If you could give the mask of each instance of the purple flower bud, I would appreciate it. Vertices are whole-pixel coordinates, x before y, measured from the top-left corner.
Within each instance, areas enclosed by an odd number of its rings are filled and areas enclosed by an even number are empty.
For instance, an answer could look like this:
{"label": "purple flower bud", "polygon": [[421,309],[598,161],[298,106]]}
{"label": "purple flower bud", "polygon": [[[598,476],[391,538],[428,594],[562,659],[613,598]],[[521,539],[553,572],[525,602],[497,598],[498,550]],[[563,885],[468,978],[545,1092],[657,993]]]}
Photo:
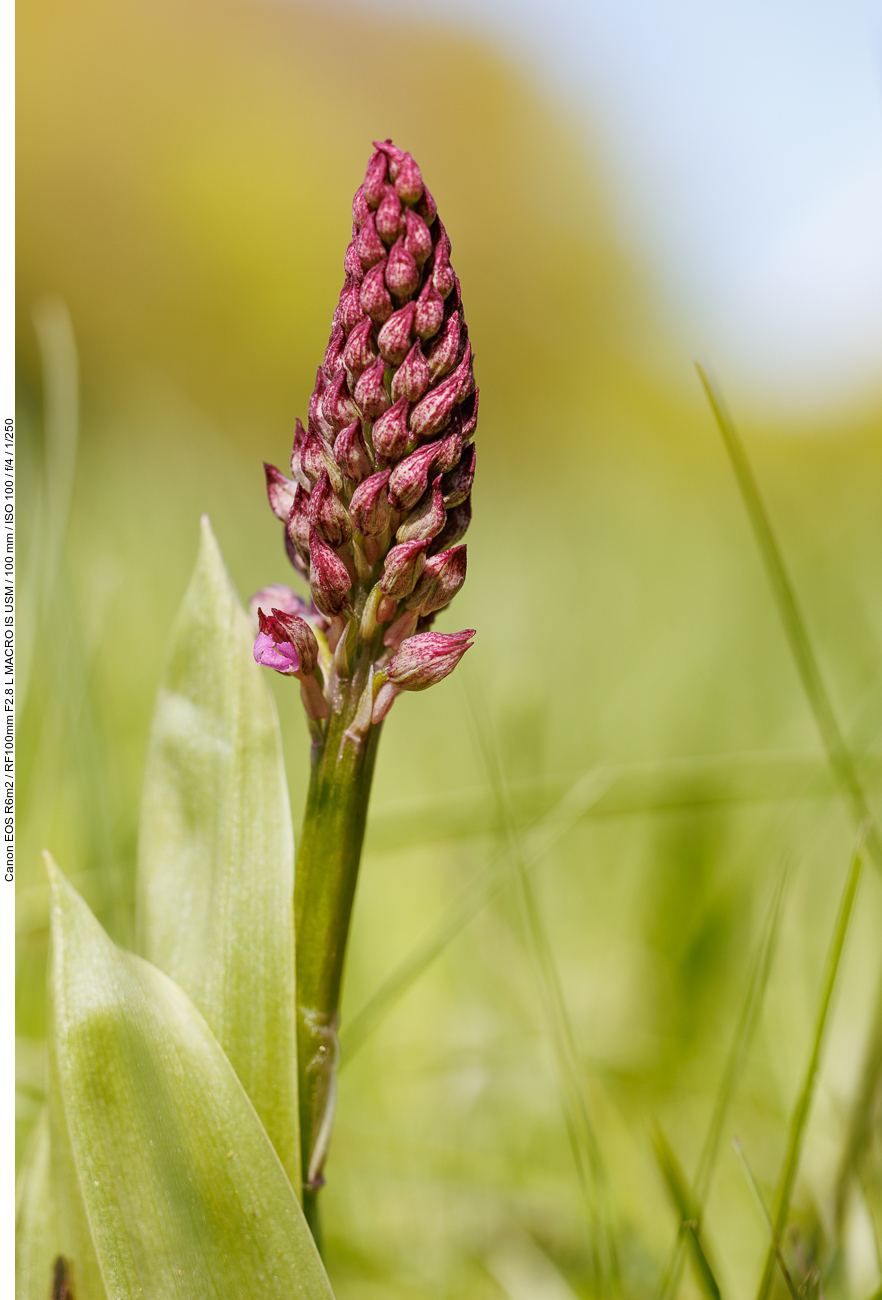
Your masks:
{"label": "purple flower bud", "polygon": [[408,207],[405,215],[406,227],[405,247],[414,259],[418,268],[422,268],[432,251],[432,239],[428,228],[420,216]]}
{"label": "purple flower bud", "polygon": [[338,325],[334,328],[325,353],[322,369],[327,379],[331,380],[343,364],[342,352],[345,336],[342,326]]}
{"label": "purple flower bud", "polygon": [[365,180],[362,187],[363,196],[370,208],[375,208],[379,205],[384,193],[386,182],[387,159],[385,153],[377,147],[368,164]]}
{"label": "purple flower bud", "polygon": [[412,592],[423,570],[428,541],[416,539],[394,547],[387,553],[382,576],[378,584],[385,595],[395,600],[403,599]]}
{"label": "purple flower bud", "polygon": [[423,194],[423,184],[420,169],[410,154],[405,153],[397,173],[394,177],[395,189],[403,202],[410,205],[417,203]]}
{"label": "purple flower bud", "polygon": [[401,543],[424,540],[430,541],[442,531],[446,522],[446,514],[441,491],[441,475],[435,478],[431,491],[426,493],[415,509],[408,514],[396,532],[396,542]]}
{"label": "purple flower bud", "polygon": [[456,277],[450,264],[450,241],[443,224],[439,222],[439,231],[435,248],[435,257],[432,275],[432,281],[442,298],[447,298],[454,286]]}
{"label": "purple flower bud", "polygon": [[454,428],[452,431],[448,430],[442,440],[435,444],[438,449],[433,465],[436,470],[443,475],[452,470],[459,462],[462,452],[462,439],[458,428]]}
{"label": "purple flower bud", "polygon": [[387,493],[390,470],[384,470],[372,475],[359,485],[353,493],[349,507],[350,515],[359,531],[365,538],[379,536],[390,524],[390,511]]}
{"label": "purple flower bud", "polygon": [[[298,484],[286,522],[286,532],[288,538],[304,561],[309,559],[310,495]],[[322,471],[323,475],[327,478],[327,471]]]}
{"label": "purple flower bud", "polygon": [[377,356],[372,337],[372,322],[367,318],[353,328],[346,342],[343,352],[343,362],[353,378],[357,379],[374,361]]}
{"label": "purple flower bud", "polygon": [[433,554],[437,554],[446,549],[453,547],[462,540],[466,533],[472,518],[471,496],[467,496],[464,501],[448,510],[447,515],[447,521],[442,531],[432,542],[430,549]]}
{"label": "purple flower bud", "polygon": [[259,631],[254,645],[253,654],[255,661],[285,675],[297,675],[300,670],[300,661],[296,647],[290,642],[284,632],[275,633],[274,624],[275,620],[266,616],[261,609],[258,609]]}
{"label": "purple flower bud", "polygon": [[462,437],[465,442],[473,436],[476,429],[478,414],[479,390],[476,386],[472,391],[463,401],[460,408],[462,419]]}
{"label": "purple flower bud", "polygon": [[[358,250],[357,238],[354,236],[347,248],[344,258],[344,270],[347,277],[360,284],[364,276],[364,268]],[[353,235],[356,233],[354,228]]]}
{"label": "purple flower bud", "polygon": [[305,559],[300,553],[290,536],[286,525],[283,530],[283,537],[286,554],[289,561],[297,573],[307,581],[309,578],[309,566]]}
{"label": "purple flower bud", "polygon": [[422,198],[416,203],[416,210],[427,226],[431,227],[435,222],[437,214],[437,206],[431,194],[423,183],[423,193]]}
{"label": "purple flower bud", "polygon": [[325,419],[330,426],[333,433],[338,432],[359,417],[359,411],[349,392],[346,372],[342,368],[330,382],[322,397],[322,409]]}
{"label": "purple flower bud", "polygon": [[419,691],[435,685],[451,673],[471,645],[475,634],[474,630],[467,630],[454,634],[424,633],[413,636],[404,641],[389,664],[388,673],[388,682],[400,690]]}
{"label": "purple flower bud", "polygon": [[382,589],[378,587],[380,594],[380,598],[377,608],[377,623],[387,622],[394,617],[397,610],[398,604],[397,599],[382,594]]}
{"label": "purple flower bud", "polygon": [[409,402],[403,397],[393,404],[391,408],[374,423],[372,431],[372,439],[375,452],[389,462],[396,460],[403,454],[407,444],[409,435],[407,426],[409,409]]}
{"label": "purple flower bud", "polygon": [[365,272],[385,259],[387,250],[378,233],[376,227],[374,214],[369,212],[359,231],[356,242],[357,251],[361,265]]}
{"label": "purple flower bud", "polygon": [[330,446],[313,424],[309,426],[301,451],[301,469],[311,488],[317,482],[323,471],[327,471],[335,490],[342,488],[342,480]]}
{"label": "purple flower bud", "polygon": [[360,304],[364,312],[376,323],[381,323],[388,319],[392,312],[392,302],[385,281],[386,261],[370,269],[366,275],[361,288]]}
{"label": "purple flower bud", "polygon": [[354,195],[352,209],[353,221],[357,229],[361,227],[370,210],[365,195],[363,186],[360,186]]}
{"label": "purple flower bud", "polygon": [[376,418],[388,409],[391,403],[384,381],[386,363],[382,357],[377,357],[376,361],[360,376],[355,389],[355,399],[363,415],[370,419]]}
{"label": "purple flower bud", "polygon": [[293,478],[303,486],[308,491],[311,486],[303,471],[301,461],[302,450],[307,434],[300,419],[296,417],[295,426],[295,431],[290,462]]}
{"label": "purple flower bud", "polygon": [[365,318],[365,312],[361,304],[361,297],[362,287],[354,281],[345,287],[341,295],[338,308],[340,315],[339,319],[345,331],[349,332],[361,321]]}
{"label": "purple flower bud", "polygon": [[293,502],[297,483],[287,478],[274,466],[264,461],[267,494],[270,506],[276,516],[284,522],[287,518]]}
{"label": "purple flower bud", "polygon": [[471,344],[467,344],[463,359],[452,374],[424,396],[411,413],[410,427],[415,436],[421,439],[428,438],[439,432],[446,426],[453,408],[470,390],[473,381],[470,368],[471,362]]}
{"label": "purple flower bud", "polygon": [[419,272],[414,258],[406,248],[402,236],[395,243],[390,251],[385,268],[385,282],[392,295],[399,300],[409,297],[415,290],[419,282]]}
{"label": "purple flower bud", "polygon": [[272,631],[274,636],[281,634],[293,645],[298,655],[300,672],[311,673],[317,665],[319,656],[318,643],[312,629],[304,618],[296,612],[274,607],[271,611],[271,619],[266,621],[272,624]]}
{"label": "purple flower bud", "polygon": [[355,421],[340,432],[334,444],[334,457],[344,476],[353,483],[359,483],[372,472],[373,464],[363,437],[361,421]]}
{"label": "purple flower bud", "polygon": [[411,331],[413,326],[416,303],[410,302],[393,313],[381,328],[378,337],[378,344],[381,354],[390,364],[400,365],[410,348]]}
{"label": "purple flower bud", "polygon": [[389,500],[396,510],[409,510],[422,496],[427,489],[429,471],[440,449],[440,443],[431,443],[416,450],[399,462],[391,472],[389,482]]}
{"label": "purple flower bud", "polygon": [[308,516],[309,522],[322,538],[333,548],[338,548],[346,544],[352,537],[352,522],[347,511],[339,500],[331,486],[327,471],[323,471],[309,499]]}
{"label": "purple flower bud", "polygon": [[465,446],[458,464],[442,479],[442,489],[445,506],[449,508],[459,505],[468,497],[472,489],[475,474],[476,452],[474,445]]}
{"label": "purple flower bud", "polygon": [[319,432],[327,439],[333,431],[324,413],[323,403],[328,384],[321,367],[317,372],[315,385],[310,399],[308,416],[308,426],[315,425]]}
{"label": "purple flower bud", "polygon": [[445,607],[452,600],[465,581],[467,563],[466,546],[460,545],[439,553],[428,560],[417,585],[408,601],[408,608],[416,610],[423,616]]}
{"label": "purple flower bud", "polygon": [[390,186],[386,187],[385,193],[377,211],[375,220],[376,230],[384,244],[391,245],[405,230],[405,221],[401,207],[401,203],[394,187]]}
{"label": "purple flower bud", "polygon": [[384,153],[388,159],[389,173],[390,178],[394,182],[399,175],[405,155],[404,151],[395,146],[390,139],[386,138],[383,142],[374,141],[374,148]]}
{"label": "purple flower bud", "polygon": [[415,332],[420,338],[425,340],[434,336],[442,323],[444,311],[444,301],[429,278],[421,292],[417,301],[413,327]]}
{"label": "purple flower bud", "polygon": [[313,527],[309,535],[310,567],[310,584],[314,600],[320,612],[330,619],[339,615],[348,602],[348,596],[352,583],[347,567],[331,548],[327,545]]}
{"label": "purple flower bud", "polygon": [[428,361],[430,380],[434,382],[450,371],[456,362],[460,344],[460,319],[459,312],[455,311],[448,319],[429,352]]}
{"label": "purple flower bud", "polygon": [[417,341],[410,350],[394,376],[391,387],[393,401],[403,397],[411,401],[417,401],[428,387],[430,376],[430,369],[423,355],[419,341]]}

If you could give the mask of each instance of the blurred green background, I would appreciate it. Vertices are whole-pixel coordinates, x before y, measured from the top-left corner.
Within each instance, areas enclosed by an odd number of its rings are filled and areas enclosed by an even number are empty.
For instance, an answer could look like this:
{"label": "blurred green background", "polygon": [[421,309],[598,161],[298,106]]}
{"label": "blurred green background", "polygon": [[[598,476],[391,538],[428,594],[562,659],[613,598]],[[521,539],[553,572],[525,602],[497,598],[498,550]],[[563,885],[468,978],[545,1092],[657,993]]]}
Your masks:
{"label": "blurred green background", "polygon": [[[195,558],[198,515],[208,512],[241,595],[291,576],[263,493],[261,458],[283,465],[327,338],[350,227],[350,203],[374,139],[390,136],[418,158],[451,236],[483,392],[468,582],[443,628],[477,627],[477,644],[455,677],[430,693],[397,702],[383,742],[348,963],[343,1032],[403,956],[430,941],[440,916],[490,863],[503,883],[345,1061],[325,1205],[329,1273],[340,1297],[475,1297],[544,1300],[593,1295],[590,1230],[570,1142],[546,972],[551,953],[576,1048],[576,1072],[603,1157],[627,1295],[652,1295],[678,1225],[653,1157],[649,1126],[657,1120],[692,1176],[781,867],[790,864],[777,948],[756,1033],[726,1126],[706,1216],[706,1236],[723,1290],[737,1296],[755,1287],[768,1237],[729,1142],[738,1133],[769,1204],[809,1047],[821,973],[855,833],[833,788],[719,437],[696,380],[638,261],[618,237],[586,145],[490,47],[423,24],[259,0],[161,0],[147,7],[116,0],[32,0],[19,16],[19,353],[20,685],[29,678],[19,724],[19,1128],[23,1143],[40,1103],[47,909],[38,850],[48,845],[116,939],[130,944],[138,796],[149,719],[168,632]],[[754,419],[744,433],[842,724],[875,807],[882,787],[882,510],[882,402],[861,417],[828,415],[808,432]],[[860,888],[795,1196],[800,1278],[834,1250],[843,1149],[863,1086],[871,1126],[865,1132],[828,1294],[863,1298],[880,1286],[880,1071],[865,1068],[882,1031],[873,1009],[882,969],[880,878],[870,866]],[[596,796],[552,836],[529,875],[541,931],[526,925],[485,752],[488,745],[528,851],[555,822],[557,800],[598,765]],[[305,793],[308,743],[296,689],[275,678],[296,824]],[[73,363],[62,301],[79,351]],[[680,1294],[699,1293],[687,1268]]]}

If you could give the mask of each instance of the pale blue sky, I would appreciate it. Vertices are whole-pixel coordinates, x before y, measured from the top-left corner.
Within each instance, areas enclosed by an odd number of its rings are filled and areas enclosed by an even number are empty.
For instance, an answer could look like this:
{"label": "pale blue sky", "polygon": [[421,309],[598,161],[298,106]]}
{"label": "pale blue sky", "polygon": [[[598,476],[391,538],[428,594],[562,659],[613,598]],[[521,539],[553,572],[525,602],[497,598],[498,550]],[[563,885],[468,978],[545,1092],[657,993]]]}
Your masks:
{"label": "pale blue sky", "polygon": [[653,270],[687,349],[709,355],[745,396],[750,389],[792,410],[835,401],[882,383],[882,0],[443,0],[359,0],[363,7],[406,12],[484,33],[544,85],[548,93],[585,122],[614,182],[620,222]]}

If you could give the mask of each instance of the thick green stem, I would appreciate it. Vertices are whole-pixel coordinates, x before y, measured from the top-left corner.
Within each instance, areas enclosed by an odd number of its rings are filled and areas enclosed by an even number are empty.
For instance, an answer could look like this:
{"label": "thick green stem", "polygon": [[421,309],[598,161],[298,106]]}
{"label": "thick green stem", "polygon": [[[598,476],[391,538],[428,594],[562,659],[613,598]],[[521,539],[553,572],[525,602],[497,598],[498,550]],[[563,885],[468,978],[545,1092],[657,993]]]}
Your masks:
{"label": "thick green stem", "polygon": [[305,1207],[314,1235],[318,1230],[316,1195],[322,1183],[322,1168],[330,1137],[336,1091],[337,1033],[340,995],[348,932],[361,854],[380,726],[368,726],[363,736],[353,726],[361,697],[368,683],[371,658],[368,651],[354,667],[351,678],[336,682],[336,696],[324,738],[313,745],[309,790],[296,864],[295,889],[297,1015],[301,1146]]}

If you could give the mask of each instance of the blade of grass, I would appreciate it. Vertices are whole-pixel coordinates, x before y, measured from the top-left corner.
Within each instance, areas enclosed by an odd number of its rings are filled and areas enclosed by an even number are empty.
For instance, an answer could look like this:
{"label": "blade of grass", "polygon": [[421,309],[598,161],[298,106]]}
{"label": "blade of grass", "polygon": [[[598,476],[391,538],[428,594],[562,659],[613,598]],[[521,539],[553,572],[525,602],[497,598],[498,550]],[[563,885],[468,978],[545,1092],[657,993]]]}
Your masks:
{"label": "blade of grass", "polygon": [[[507,851],[504,850],[445,908],[434,925],[390,973],[341,1031],[341,1070],[363,1044],[389,1011],[456,936],[508,882]],[[532,870],[561,838],[602,798],[610,782],[603,769],[594,769],[580,777],[526,835],[526,870]]]}
{"label": "blade of grass", "polygon": [[675,1155],[660,1129],[656,1125],[652,1131],[652,1143],[657,1162],[673,1206],[680,1219],[680,1235],[688,1243],[692,1256],[697,1281],[704,1294],[712,1300],[721,1300],[721,1293],[700,1237],[700,1212],[688,1188],[685,1177]]}
{"label": "blade of grass", "polygon": [[849,1187],[853,1179],[859,1179],[872,1143],[872,1131],[878,1098],[882,1089],[882,983],[880,983],[860,1084],[851,1113],[837,1179],[834,1216],[837,1240],[841,1240],[844,1227]]}
{"label": "blade of grass", "polygon": [[603,1292],[620,1293],[620,1266],[609,1204],[608,1179],[587,1104],[575,1034],[554,954],[532,890],[523,842],[514,818],[499,753],[476,691],[472,689],[468,673],[463,679],[471,722],[497,806],[500,827],[507,841],[508,855],[518,889],[541,996],[556,1061],[566,1125],[576,1167],[592,1230],[592,1249],[594,1268]]}
{"label": "blade of grass", "polygon": [[793,1300],[801,1300],[782,1254],[779,1241],[772,1221],[759,1188],[755,1180],[740,1143],[736,1136],[733,1140],[733,1145],[756,1204],[768,1229],[778,1264],[789,1293]]}
{"label": "blade of grass", "polygon": [[882,836],[872,815],[851,754],[846,744],[820,671],[799,604],[743,445],[719,392],[705,368],[696,363],[699,376],[725,444],[759,550],[769,578],[791,650],[832,769],[848,800],[856,826],[866,825],[867,848],[877,866],[882,870]]}
{"label": "blade of grass", "polygon": [[[720,1147],[724,1125],[762,1009],[778,935],[782,901],[790,866],[786,861],[779,874],[767,914],[759,947],[755,955],[741,1012],[717,1092],[711,1117],[692,1186],[692,1198],[699,1218],[703,1213]],[[658,1295],[661,1300],[667,1300],[675,1293],[681,1270],[683,1236],[678,1233],[659,1286]]]}
{"label": "blade of grass", "polygon": [[[791,1120],[787,1146],[776,1193],[773,1235],[779,1240],[786,1228],[792,1190],[798,1168],[806,1125],[813,1098],[823,1042],[834,987],[863,864],[865,836],[862,829],[852,856],[826,960],[810,1055]],[[774,1244],[769,1248],[758,1293],[758,1300],[767,1300],[771,1285],[775,1262]]]}

